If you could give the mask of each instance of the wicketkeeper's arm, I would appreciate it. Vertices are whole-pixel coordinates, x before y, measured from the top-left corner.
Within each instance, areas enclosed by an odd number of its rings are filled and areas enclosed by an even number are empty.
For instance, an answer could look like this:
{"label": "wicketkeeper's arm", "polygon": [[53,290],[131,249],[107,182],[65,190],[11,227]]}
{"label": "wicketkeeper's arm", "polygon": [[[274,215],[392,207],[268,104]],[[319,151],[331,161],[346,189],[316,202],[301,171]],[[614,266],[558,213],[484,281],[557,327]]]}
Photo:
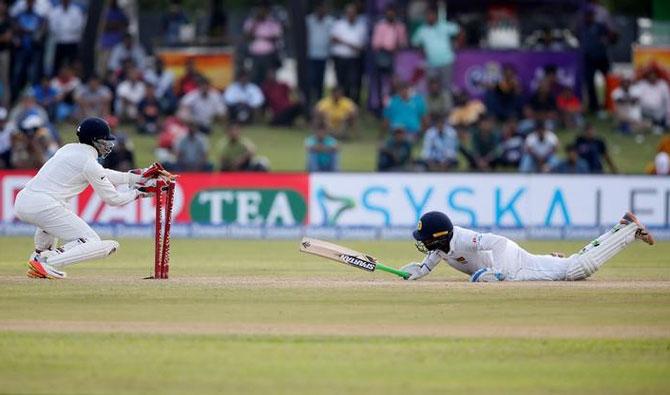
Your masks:
{"label": "wicketkeeper's arm", "polygon": [[131,189],[126,192],[119,192],[114,186],[104,168],[97,161],[90,161],[84,169],[84,176],[93,188],[95,192],[99,195],[106,204],[113,206],[121,206],[129,203],[133,201],[138,197],[139,193],[136,189]]}
{"label": "wicketkeeper's arm", "polygon": [[123,185],[132,185],[140,181],[142,177],[140,174],[135,174],[128,172],[120,172],[115,170],[103,168],[105,174],[109,180],[114,186]]}

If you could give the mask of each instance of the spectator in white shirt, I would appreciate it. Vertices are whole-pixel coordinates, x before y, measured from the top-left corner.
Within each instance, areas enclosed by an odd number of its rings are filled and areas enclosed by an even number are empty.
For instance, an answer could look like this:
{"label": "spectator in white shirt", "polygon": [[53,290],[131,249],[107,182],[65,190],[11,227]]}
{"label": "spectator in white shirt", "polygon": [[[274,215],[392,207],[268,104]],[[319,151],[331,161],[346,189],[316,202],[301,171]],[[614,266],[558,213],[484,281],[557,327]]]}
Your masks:
{"label": "spectator in white shirt", "polygon": [[[34,9],[37,14],[43,17],[47,18],[52,8],[52,2],[49,0],[34,0]],[[10,9],[10,16],[15,17],[19,14],[27,9],[27,0],[19,0],[12,5]]]}
{"label": "spectator in white shirt", "polygon": [[108,62],[108,70],[113,71],[118,71],[122,68],[124,61],[128,59],[132,60],[133,65],[142,69],[144,68],[146,56],[144,50],[139,44],[134,42],[133,35],[126,33],[123,38],[122,42],[113,47]]}
{"label": "spectator in white shirt", "polygon": [[176,97],[174,91],[174,74],[169,70],[165,70],[163,61],[159,58],[155,58],[153,67],[147,70],[144,74],[144,80],[155,87],[155,94],[161,106],[161,110],[165,113],[172,113],[176,105]]}
{"label": "spectator in white shirt", "polygon": [[556,154],[559,143],[557,136],[545,126],[544,122],[538,122],[536,130],[527,136],[524,149],[524,154],[521,161],[519,170],[524,173],[528,173],[539,172],[546,173],[559,164]]}
{"label": "spectator in white shirt", "polygon": [[622,78],[620,86],[615,89],[611,94],[611,98],[614,104],[615,110],[614,115],[617,122],[617,126],[622,132],[627,133],[639,130],[642,126],[642,114],[641,110],[639,90],[634,86],[630,77],[626,76]]}
{"label": "spectator in white shirt", "polygon": [[655,132],[660,133],[667,127],[670,120],[670,90],[666,81],[660,79],[656,70],[651,67],[646,73],[644,78],[633,86],[640,98],[640,106],[643,119],[652,123]]}
{"label": "spectator in white shirt", "polygon": [[249,123],[253,120],[254,114],[260,109],[264,102],[264,96],[260,88],[255,84],[250,82],[248,73],[243,70],[238,73],[237,79],[232,84],[228,86],[223,95],[224,101],[228,109],[230,119],[236,122],[243,124]]}
{"label": "spectator in white shirt", "polygon": [[115,113],[119,118],[129,120],[136,120],[138,113],[138,106],[144,97],[146,88],[144,83],[141,78],[141,71],[133,66],[128,72],[128,78],[119,84],[116,90],[116,94]]}
{"label": "spectator in white shirt", "polygon": [[333,58],[338,85],[344,89],[344,94],[356,103],[360,101],[360,96],[362,73],[362,54],[366,44],[368,34],[366,24],[362,19],[358,18],[357,9],[354,4],[349,4],[346,8],[344,17],[334,23],[331,33],[331,51]]}
{"label": "spectator in white shirt", "polygon": [[332,16],[326,14],[326,4],[322,1],[315,6],[314,13],[307,16],[306,21],[308,47],[307,51],[308,63],[309,95],[309,99],[310,103],[315,103],[323,97],[323,89],[326,65],[330,52],[331,31],[335,20]]}
{"label": "spectator in white shirt", "polygon": [[219,92],[211,86],[210,82],[204,77],[199,77],[198,84],[198,89],[192,91],[182,97],[180,104],[180,111],[189,116],[191,122],[197,126],[198,130],[207,134],[211,132],[214,120],[224,116],[226,112],[226,108]]}
{"label": "spectator in white shirt", "polygon": [[459,149],[459,142],[456,130],[446,122],[446,117],[444,113],[431,114],[432,126],[425,132],[421,153],[421,158],[428,171],[444,171],[458,167],[458,160],[457,156]]}
{"label": "spectator in white shirt", "polygon": [[55,73],[59,71],[64,64],[72,65],[78,58],[78,47],[85,24],[85,18],[78,6],[72,4],[71,0],[61,0],[60,5],[54,7],[49,14],[49,31],[55,44],[55,49],[53,71]]}

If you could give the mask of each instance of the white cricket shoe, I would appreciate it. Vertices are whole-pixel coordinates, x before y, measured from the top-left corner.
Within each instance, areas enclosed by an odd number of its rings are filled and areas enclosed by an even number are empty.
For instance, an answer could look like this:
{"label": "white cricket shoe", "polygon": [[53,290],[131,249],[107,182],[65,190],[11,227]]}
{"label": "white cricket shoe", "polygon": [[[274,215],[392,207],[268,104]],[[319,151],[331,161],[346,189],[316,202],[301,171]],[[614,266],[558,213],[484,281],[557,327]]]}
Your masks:
{"label": "white cricket shoe", "polygon": [[646,228],[637,218],[632,212],[627,212],[620,221],[620,223],[626,225],[632,222],[636,224],[638,228],[635,234],[635,238],[644,242],[651,246],[655,244],[655,241],[652,235],[648,232]]}
{"label": "white cricket shoe", "polygon": [[501,273],[488,268],[483,268],[476,271],[470,278],[470,282],[496,282],[503,281],[506,277]]}
{"label": "white cricket shoe", "polygon": [[67,277],[67,275],[65,272],[57,270],[52,266],[42,262],[38,259],[28,261],[29,270],[27,273],[28,277],[34,278],[57,279],[63,279]]}

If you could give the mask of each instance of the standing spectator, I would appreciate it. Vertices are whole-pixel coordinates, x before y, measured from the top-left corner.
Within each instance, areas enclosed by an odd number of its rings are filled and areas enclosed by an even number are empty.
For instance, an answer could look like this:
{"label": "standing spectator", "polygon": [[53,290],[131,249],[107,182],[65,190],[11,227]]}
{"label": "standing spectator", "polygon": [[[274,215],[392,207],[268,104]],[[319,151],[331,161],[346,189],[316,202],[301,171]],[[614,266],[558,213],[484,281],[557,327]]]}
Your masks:
{"label": "standing spectator", "polygon": [[665,176],[670,175],[670,135],[665,135],[659,142],[657,149],[657,153],[655,157],[653,162],[647,166],[646,171],[648,174],[661,175]]}
{"label": "standing spectator", "polygon": [[568,174],[589,174],[589,168],[588,163],[584,160],[578,155],[577,149],[572,143],[565,148],[566,154],[566,158],[553,167],[552,171],[553,173]]}
{"label": "standing spectator", "polygon": [[157,57],[154,61],[153,67],[145,71],[144,76],[144,80],[155,87],[155,94],[160,104],[162,113],[172,113],[176,106],[176,98],[174,92],[174,73],[165,69],[163,60]]}
{"label": "standing spectator", "polygon": [[350,99],[344,96],[342,88],[336,85],[332,90],[330,95],[320,100],[316,105],[315,111],[317,117],[325,122],[327,127],[337,138],[349,138],[353,132],[355,123],[358,113],[356,104]]}
{"label": "standing spectator", "polygon": [[261,84],[266,75],[268,69],[276,69],[279,65],[280,61],[278,52],[281,38],[283,33],[281,24],[270,15],[270,8],[267,3],[263,3],[256,12],[256,15],[246,20],[243,27],[244,32],[249,42],[248,52],[252,61],[252,73],[251,80],[256,84]]}
{"label": "standing spectator", "polygon": [[431,115],[432,125],[425,133],[421,153],[421,159],[428,171],[445,171],[456,168],[458,164],[459,139],[456,130],[448,124],[444,113],[434,113]]}
{"label": "standing spectator", "polygon": [[428,76],[439,78],[444,89],[450,89],[451,85],[452,67],[455,59],[455,55],[453,50],[451,41],[454,36],[458,34],[459,28],[457,24],[447,21],[438,21],[438,11],[434,8],[429,8],[426,14],[426,22],[419,27],[412,37],[412,45],[416,46],[422,49],[426,59]]}
{"label": "standing spectator", "polygon": [[516,117],[520,114],[522,101],[522,87],[515,69],[510,65],[504,65],[502,71],[502,78],[496,82],[494,86],[487,90],[485,97],[486,106],[488,111],[494,115],[500,120],[505,120]]}
{"label": "standing spectator", "polygon": [[74,94],[74,99],[78,107],[76,111],[77,117],[81,119],[89,117],[97,117],[104,118],[109,115],[113,97],[110,89],[104,85],[98,76],[94,74],[90,76],[86,84],[79,87]]}
{"label": "standing spectator", "polygon": [[269,167],[266,158],[260,157],[256,157],[256,147],[250,139],[241,136],[242,131],[239,124],[233,122],[229,127],[227,133],[227,137],[222,146],[220,158],[221,171],[268,171]]}
{"label": "standing spectator", "polygon": [[403,171],[408,170],[411,163],[412,143],[408,140],[402,127],[394,127],[391,134],[381,146],[379,151],[378,166],[378,171]]}
{"label": "standing spectator", "polygon": [[308,99],[310,105],[321,99],[323,95],[324,78],[327,61],[329,56],[331,31],[335,21],[334,18],[326,13],[325,1],[319,1],[313,13],[307,16],[306,21],[308,53],[307,52],[308,61],[309,95]]}
{"label": "standing spectator", "polygon": [[138,106],[137,127],[140,134],[156,134],[158,131],[160,121],[161,111],[160,103],[155,93],[156,89],[153,85],[147,84],[145,88],[145,95],[139,103]]}
{"label": "standing spectator", "polygon": [[339,146],[337,140],[328,134],[328,131],[324,123],[319,123],[312,135],[306,138],[305,142],[305,146],[307,153],[307,172],[331,172],[339,170]]}
{"label": "standing spectator", "polygon": [[187,58],[185,65],[185,71],[178,83],[178,95],[183,96],[197,89],[200,79],[205,78],[197,69],[193,58]]}
{"label": "standing spectator", "polygon": [[42,73],[42,64],[44,45],[44,35],[46,28],[46,20],[34,10],[34,0],[26,0],[26,9],[20,13],[15,18],[14,31],[16,35],[13,60],[12,94],[15,99],[26,83],[33,84],[38,83]]}
{"label": "standing spectator", "polygon": [[511,168],[517,171],[524,151],[524,138],[517,133],[517,127],[516,123],[513,119],[504,123],[502,129],[501,140],[498,145],[497,153],[497,157],[492,167],[498,167]]}
{"label": "standing spectator", "polygon": [[615,89],[612,93],[611,98],[614,104],[614,117],[617,123],[617,128],[622,132],[626,134],[642,129],[642,121],[641,98],[639,93],[639,89],[633,88],[633,84],[632,79],[628,76],[624,76],[621,80],[620,86]]}
{"label": "standing spectator", "polygon": [[81,81],[78,77],[74,75],[72,68],[65,64],[58,72],[58,73],[51,81],[51,85],[58,93],[58,105],[56,111],[56,121],[61,121],[70,117],[74,110],[75,100],[74,96],[76,91],[81,85]]}
{"label": "standing spectator", "polygon": [[82,12],[78,6],[72,4],[71,0],[61,0],[60,4],[52,8],[49,14],[49,30],[52,38],[55,43],[55,49],[53,69],[54,74],[59,71],[64,64],[73,65],[78,59],[78,47],[86,21]]}
{"label": "standing spectator", "polygon": [[296,95],[287,84],[276,79],[276,72],[269,69],[267,77],[262,86],[262,91],[267,103],[267,106],[271,114],[271,119],[270,124],[273,126],[293,126],[295,119],[303,113],[304,109],[300,100],[291,98]]}
{"label": "standing spectator", "polygon": [[499,144],[499,135],[495,129],[495,118],[491,115],[484,115],[479,121],[477,127],[473,130],[472,141],[472,152],[478,171],[489,171],[495,167],[495,162],[498,156]]}
{"label": "standing spectator", "polygon": [[101,38],[100,49],[98,53],[98,59],[99,65],[98,69],[102,74],[106,70],[108,70],[108,60],[112,49],[122,42],[124,36],[127,32],[129,24],[129,19],[125,12],[119,5],[117,0],[111,0],[104,19],[104,26]]}
{"label": "standing spectator", "polygon": [[395,56],[398,50],[405,48],[408,44],[406,28],[403,22],[398,20],[394,4],[388,4],[385,10],[384,18],[376,23],[373,30],[371,46],[373,50],[378,101],[380,109],[382,106],[382,100],[385,95],[384,91],[384,87],[390,85],[390,79],[394,72],[394,66]]}
{"label": "standing spectator", "polygon": [[602,160],[604,159],[612,173],[617,173],[617,169],[608,153],[607,146],[604,140],[596,135],[596,129],[591,123],[584,126],[582,134],[576,138],[573,144],[580,158],[585,160],[591,173],[603,173],[604,170]]}
{"label": "standing spectator", "polygon": [[249,80],[249,74],[244,70],[240,70],[235,81],[227,87],[223,95],[224,102],[228,109],[229,118],[236,122],[246,124],[252,122],[255,114],[259,111],[265,100],[262,92],[259,86]]}
{"label": "standing spectator", "polygon": [[176,165],[176,170],[184,172],[211,171],[212,169],[211,163],[208,162],[208,148],[209,144],[207,138],[203,133],[199,131],[196,125],[191,124],[187,134],[175,143],[175,148],[177,160]]}
{"label": "standing spectator", "polygon": [[356,103],[359,103],[360,99],[362,74],[362,51],[364,50],[367,39],[367,29],[365,23],[358,16],[357,9],[354,4],[348,4],[345,10],[345,16],[334,23],[331,33],[331,53],[333,58],[338,86],[343,87],[345,95]]}
{"label": "standing spectator", "polygon": [[667,83],[663,80],[659,78],[658,73],[654,68],[650,68],[645,74],[644,78],[635,85],[635,89],[640,98],[641,117],[652,125],[654,132],[660,134],[663,130],[667,128],[670,120],[670,90]]}
{"label": "standing spectator", "polygon": [[584,58],[584,76],[588,94],[589,110],[594,113],[599,111],[600,107],[597,96],[595,82],[595,76],[598,71],[602,73],[603,77],[606,77],[610,68],[610,62],[607,48],[610,43],[611,33],[606,25],[595,20],[594,9],[588,8],[585,13],[585,22],[582,31],[582,35],[580,43]]}
{"label": "standing spectator", "polygon": [[178,44],[182,41],[181,36],[181,31],[183,27],[189,23],[188,18],[182,7],[181,0],[170,0],[168,11],[162,18],[162,35],[167,45],[174,45]]}
{"label": "standing spectator", "polygon": [[198,83],[198,89],[189,93],[182,98],[180,104],[180,108],[187,113],[191,120],[196,126],[198,130],[206,134],[210,133],[212,129],[214,120],[224,116],[226,112],[226,108],[223,102],[220,94],[216,89],[212,87],[208,79],[201,77]]}
{"label": "standing spectator", "polygon": [[544,123],[538,122],[535,131],[527,136],[525,144],[524,155],[521,161],[519,170],[524,173],[540,172],[544,173],[548,172],[556,165],[558,161],[555,154],[558,148],[559,142],[557,137],[552,131],[548,129]]}
{"label": "standing spectator", "polygon": [[388,130],[390,125],[400,126],[406,133],[405,137],[414,142],[418,140],[420,134],[425,128],[427,121],[427,114],[425,101],[421,95],[413,92],[409,84],[401,81],[398,94],[393,96],[384,110],[384,130]]}
{"label": "standing spectator", "polygon": [[33,93],[38,104],[47,111],[50,121],[56,121],[56,110],[58,102],[58,91],[51,86],[49,79],[46,75],[41,78],[40,83],[35,85],[32,87]]}
{"label": "standing spectator", "polygon": [[138,106],[142,99],[144,98],[146,89],[145,85],[141,78],[141,72],[138,68],[132,67],[128,73],[128,78],[119,84],[116,91],[116,95],[115,112],[117,116],[123,120],[136,120],[138,113]]}
{"label": "standing spectator", "polygon": [[127,172],[136,168],[135,161],[134,147],[132,142],[126,134],[114,130],[116,128],[116,121],[108,122],[112,128],[116,139],[112,151],[104,158],[103,167],[123,172]]}
{"label": "standing spectator", "polygon": [[[36,13],[45,18],[47,18],[52,8],[53,4],[52,0],[35,0],[34,3],[34,9]],[[26,10],[28,1],[26,0],[17,0],[11,3],[11,7],[9,13],[10,17],[16,17],[20,13]]]}
{"label": "standing spectator", "polygon": [[8,114],[8,110],[4,107],[0,106],[0,169],[6,169],[10,167],[11,149],[11,131],[7,124]]}
{"label": "standing spectator", "polygon": [[10,56],[11,52],[13,38],[12,25],[7,8],[7,4],[4,0],[0,0],[0,107],[9,105],[10,99],[10,72],[11,60]]}
{"label": "standing spectator", "polygon": [[428,80],[428,86],[426,99],[427,111],[428,114],[448,114],[451,110],[453,105],[451,93],[449,91],[443,90],[440,81],[434,77]]}
{"label": "standing spectator", "polygon": [[139,43],[135,42],[132,35],[127,32],[123,37],[122,42],[113,47],[109,56],[108,69],[109,70],[117,72],[123,70],[123,64],[128,60],[132,60],[132,66],[142,69],[144,68],[146,56],[144,50]]}

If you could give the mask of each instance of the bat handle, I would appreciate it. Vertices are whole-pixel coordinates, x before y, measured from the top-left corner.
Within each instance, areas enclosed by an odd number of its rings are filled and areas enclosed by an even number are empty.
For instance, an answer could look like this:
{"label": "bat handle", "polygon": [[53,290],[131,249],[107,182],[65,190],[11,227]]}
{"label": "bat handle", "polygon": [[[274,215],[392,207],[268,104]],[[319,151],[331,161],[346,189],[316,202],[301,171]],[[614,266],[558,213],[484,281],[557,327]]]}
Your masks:
{"label": "bat handle", "polygon": [[376,266],[377,269],[383,271],[394,274],[404,279],[408,279],[410,277],[410,273],[400,270],[381,264],[378,263]]}

